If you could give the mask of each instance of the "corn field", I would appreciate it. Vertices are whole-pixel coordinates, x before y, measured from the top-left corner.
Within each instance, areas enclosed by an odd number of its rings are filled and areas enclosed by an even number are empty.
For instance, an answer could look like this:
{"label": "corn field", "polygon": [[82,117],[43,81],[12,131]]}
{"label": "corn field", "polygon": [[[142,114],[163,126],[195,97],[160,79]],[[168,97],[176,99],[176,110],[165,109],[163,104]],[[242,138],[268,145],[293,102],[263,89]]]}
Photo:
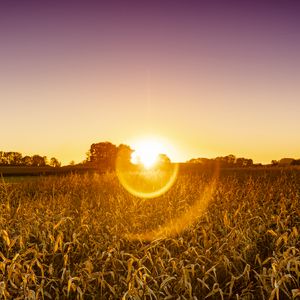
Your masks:
{"label": "corn field", "polygon": [[[223,170],[213,186],[209,177],[205,172],[180,172],[175,184],[166,194],[154,199],[140,199],[129,194],[121,185],[113,173],[107,174],[52,176],[14,183],[2,179],[0,186],[0,299],[300,299],[300,170]],[[178,224],[173,229],[172,224]]]}

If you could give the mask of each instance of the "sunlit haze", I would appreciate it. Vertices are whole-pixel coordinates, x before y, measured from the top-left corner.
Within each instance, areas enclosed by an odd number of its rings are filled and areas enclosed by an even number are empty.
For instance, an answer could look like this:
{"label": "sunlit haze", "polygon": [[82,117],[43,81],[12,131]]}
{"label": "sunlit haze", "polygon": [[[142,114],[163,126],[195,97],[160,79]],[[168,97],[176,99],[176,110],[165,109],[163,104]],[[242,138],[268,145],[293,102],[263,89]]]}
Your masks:
{"label": "sunlit haze", "polygon": [[[124,143],[134,147],[134,143],[149,136],[167,138],[166,153],[173,161],[185,161],[194,157],[213,157],[231,154],[251,158],[256,162],[268,163],[273,159],[285,157],[300,158],[300,88],[300,40],[299,36],[300,20],[300,4],[295,1],[278,2],[248,1],[223,2],[197,1],[95,1],[91,2],[63,1],[54,2],[34,1],[2,1],[0,5],[0,151],[18,151],[25,155],[37,154],[57,157],[64,164],[83,161],[91,144],[103,141],[109,141],[117,145]],[[149,165],[154,155],[147,153]]]}

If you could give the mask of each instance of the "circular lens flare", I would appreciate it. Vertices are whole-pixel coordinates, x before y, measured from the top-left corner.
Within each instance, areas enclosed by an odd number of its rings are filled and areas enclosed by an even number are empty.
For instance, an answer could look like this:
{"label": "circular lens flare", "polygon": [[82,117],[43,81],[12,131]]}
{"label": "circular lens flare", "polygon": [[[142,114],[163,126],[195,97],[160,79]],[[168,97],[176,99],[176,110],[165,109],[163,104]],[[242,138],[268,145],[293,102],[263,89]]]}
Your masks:
{"label": "circular lens flare", "polygon": [[[157,155],[154,163],[147,163],[148,159],[143,162],[137,151],[133,153],[129,148],[125,148],[119,151],[116,162],[116,173],[120,182],[126,190],[135,196],[142,198],[154,198],[160,196],[169,190],[176,180],[178,173],[178,164],[172,164],[166,155]],[[139,229],[130,230],[125,232],[125,237],[129,240],[143,240],[152,241],[158,239],[163,239],[181,234],[184,230],[195,223],[203,214],[208,207],[215,191],[218,181],[220,169],[218,163],[206,169],[202,170],[207,176],[204,182],[199,182],[202,186],[203,190],[196,196],[196,201],[182,214],[170,219],[168,217],[165,222],[156,226],[140,231]]]}
{"label": "circular lens flare", "polygon": [[158,144],[152,143],[144,143],[131,154],[127,149],[119,151],[116,162],[116,173],[119,180],[125,189],[133,195],[142,198],[155,198],[167,192],[174,183],[177,177],[178,169],[178,164],[171,163],[170,160],[164,159],[166,156],[159,154],[159,148]]}
{"label": "circular lens flare", "polygon": [[168,221],[164,224],[162,224],[155,229],[147,231],[140,233],[126,233],[126,238],[129,240],[136,240],[151,241],[175,236],[182,233],[185,229],[192,225],[201,217],[208,207],[211,200],[215,191],[218,182],[219,174],[219,166],[220,165],[216,164],[215,169],[213,173],[212,178],[208,181],[204,190],[191,207],[179,217],[172,219]]}

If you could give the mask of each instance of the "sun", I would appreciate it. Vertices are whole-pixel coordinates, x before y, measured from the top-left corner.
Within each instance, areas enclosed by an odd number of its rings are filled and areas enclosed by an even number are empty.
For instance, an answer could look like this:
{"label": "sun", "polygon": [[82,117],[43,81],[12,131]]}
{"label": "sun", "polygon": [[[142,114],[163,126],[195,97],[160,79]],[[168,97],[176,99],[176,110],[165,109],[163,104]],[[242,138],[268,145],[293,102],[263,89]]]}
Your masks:
{"label": "sun", "polygon": [[128,192],[137,197],[147,199],[159,197],[170,189],[176,180],[178,171],[178,163],[172,163],[168,156],[168,155],[172,153],[170,144],[166,143],[165,140],[157,137],[149,137],[147,138],[138,139],[130,143],[130,148],[133,149],[131,156],[128,156],[128,151],[120,151],[117,156],[116,163],[116,173],[119,180],[122,185]]}
{"label": "sun", "polygon": [[136,143],[133,147],[134,151],[131,156],[131,162],[134,164],[141,164],[145,167],[143,168],[149,169],[155,166],[158,161],[159,157],[160,154],[165,153],[165,148],[158,140],[150,139],[144,139],[146,140],[141,140]]}

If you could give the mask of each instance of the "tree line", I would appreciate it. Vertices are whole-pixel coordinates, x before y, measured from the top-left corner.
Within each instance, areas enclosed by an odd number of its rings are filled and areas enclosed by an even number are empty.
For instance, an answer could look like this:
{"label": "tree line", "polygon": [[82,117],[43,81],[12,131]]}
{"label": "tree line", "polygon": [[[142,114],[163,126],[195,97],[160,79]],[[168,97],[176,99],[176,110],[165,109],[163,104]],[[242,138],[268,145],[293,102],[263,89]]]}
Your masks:
{"label": "tree line", "polygon": [[[223,157],[218,157],[210,159],[206,158],[194,158],[186,162],[189,163],[197,163],[205,165],[210,164],[217,162],[220,166],[227,167],[245,167],[258,166],[262,166],[262,163],[254,164],[252,159],[250,159],[242,157],[237,157],[231,154]],[[288,166],[299,166],[300,164],[300,159],[288,158],[283,158],[279,160],[273,160],[272,159],[271,164],[267,165],[272,167],[277,166],[281,167]]]}
{"label": "tree line", "polygon": [[[110,171],[114,170],[117,156],[120,153],[130,161],[130,157],[134,150],[125,144],[115,145],[112,143],[107,141],[105,142],[93,143],[90,147],[89,151],[86,154],[86,158],[80,165],[90,166],[105,171]],[[23,157],[21,153],[12,151],[8,152],[0,151],[0,166],[23,166],[42,167],[47,166],[56,167],[60,167],[61,163],[54,157],[50,158],[50,160],[45,156],[36,155],[30,156],[27,155]],[[263,164],[254,164],[252,159],[241,157],[237,157],[231,154],[226,156],[213,158],[194,158],[187,161],[186,163],[209,165],[217,162],[222,167],[243,167],[260,166]],[[300,159],[295,159],[285,158],[278,161],[272,159],[271,166],[300,165]],[[160,154],[159,159],[164,162],[170,163],[170,160],[166,154]]]}
{"label": "tree line", "polygon": [[28,156],[29,155],[24,156],[19,152],[14,152],[12,151],[8,152],[0,151],[0,166],[21,166],[42,167],[47,166],[56,167],[60,167],[61,165],[57,158],[53,157],[48,160],[47,156],[42,156],[38,155]]}
{"label": "tree line", "polygon": [[[116,160],[118,155],[122,157],[124,161],[131,162],[131,155],[135,151],[125,144],[120,144],[118,147],[110,142],[101,142],[99,143],[95,143],[91,145],[90,149],[87,153],[87,157],[84,164],[89,165],[102,170],[107,171],[111,171],[115,169]],[[158,160],[161,165],[165,165],[171,163],[170,158],[166,154],[160,153],[158,156]]]}
{"label": "tree line", "polygon": [[[115,167],[115,163],[118,153],[122,152],[122,155],[126,155],[128,160],[130,161],[130,157],[133,151],[128,145],[122,144],[117,146],[109,142],[99,142],[91,145],[90,149],[87,153],[87,158],[83,164],[89,165],[106,171],[112,171]],[[205,158],[194,158],[186,162],[187,163],[197,164],[197,163],[205,165],[214,164],[217,162],[221,167],[245,167],[258,166],[262,164],[254,164],[252,159],[245,158],[241,157],[237,157],[231,154],[223,157],[219,157],[211,159]],[[166,154],[160,154],[159,159],[165,163],[170,163],[170,160]]]}
{"label": "tree line", "polygon": [[283,158],[279,160],[272,160],[271,162],[273,167],[274,166],[299,166],[300,164],[300,159],[288,158]]}
{"label": "tree line", "polygon": [[[194,163],[205,164],[205,165],[214,163],[218,162],[220,166],[225,167],[249,167],[254,166],[253,161],[254,160],[242,157],[237,157],[231,154],[223,157],[218,157],[210,159],[206,158],[195,158],[188,161],[186,162],[189,163]],[[257,164],[260,165],[262,164]]]}

